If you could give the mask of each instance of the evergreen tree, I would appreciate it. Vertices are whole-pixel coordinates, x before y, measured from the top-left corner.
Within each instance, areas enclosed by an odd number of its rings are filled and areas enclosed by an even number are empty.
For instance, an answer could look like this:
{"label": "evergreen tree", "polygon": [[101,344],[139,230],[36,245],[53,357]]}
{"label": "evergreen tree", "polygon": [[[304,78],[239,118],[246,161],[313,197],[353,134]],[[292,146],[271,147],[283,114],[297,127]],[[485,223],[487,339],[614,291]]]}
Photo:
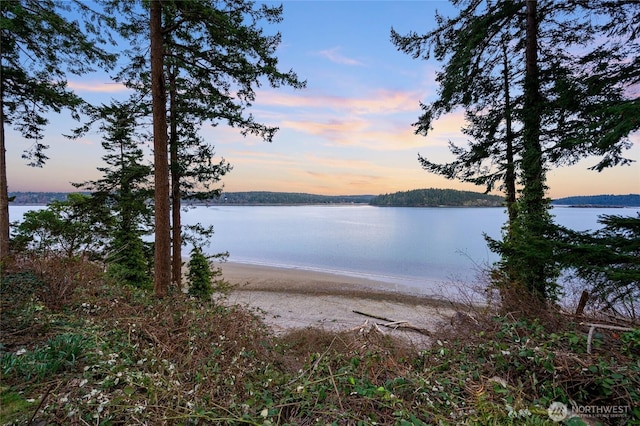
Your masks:
{"label": "evergreen tree", "polygon": [[201,299],[209,299],[212,293],[213,292],[211,283],[213,276],[208,258],[205,256],[200,248],[196,247],[192,250],[188,268],[187,278],[189,283],[189,294]]}
{"label": "evergreen tree", "polygon": [[[219,193],[219,189],[212,187],[230,168],[226,162],[211,162],[212,147],[193,132],[204,122],[216,125],[221,121],[240,129],[243,134],[253,134],[271,142],[277,129],[257,122],[246,111],[255,99],[255,89],[266,80],[273,87],[287,85],[298,88],[304,86],[293,71],[283,72],[279,70],[275,51],[280,42],[280,34],[266,35],[260,25],[264,23],[276,23],[281,20],[282,8],[263,5],[257,7],[253,1],[200,1],[164,1],[157,5],[151,2],[156,12],[161,14],[162,54],[163,78],[161,82],[151,70],[152,88],[165,84],[162,102],[169,111],[167,126],[163,126],[163,136],[168,132],[169,150],[173,155],[170,162],[171,180],[171,206],[173,213],[173,280],[179,282],[181,266],[180,201],[184,197],[208,198]],[[132,48],[128,53],[132,61],[119,75],[118,79],[146,94],[150,75],[146,52],[146,23],[140,16],[141,9],[128,2],[115,0],[110,3],[125,17],[125,23],[119,27],[122,35],[131,41]],[[160,166],[164,170],[165,159],[156,160],[156,174]],[[170,255],[163,254],[156,262],[169,262]],[[156,226],[156,234],[167,229]],[[163,278],[160,289],[168,286]],[[161,151],[161,147],[155,147],[156,156]],[[163,203],[165,190],[163,185],[162,194]],[[170,237],[162,236],[164,243]]]}
{"label": "evergreen tree", "polygon": [[154,174],[154,215],[155,219],[154,272],[154,291],[156,296],[163,297],[167,295],[171,277],[171,240],[169,178],[169,169],[167,128],[166,96],[163,52],[164,48],[162,18],[162,4],[160,0],[151,0],[150,5],[150,70],[153,120]]}
{"label": "evergreen tree", "polygon": [[[6,163],[5,125],[11,125],[26,138],[34,141],[33,146],[24,156],[34,166],[42,166],[47,158],[43,151],[47,148],[41,132],[48,121],[46,115],[49,111],[58,112],[65,108],[70,109],[74,118],[78,118],[83,101],[67,87],[67,73],[78,75],[91,71],[96,67],[109,67],[116,59],[101,47],[106,40],[101,34],[100,20],[82,1],[30,0],[2,0],[0,4],[0,225],[0,261],[8,255],[9,241],[9,220]],[[92,20],[80,23],[67,17],[71,11],[80,12],[80,16],[91,15]]]}
{"label": "evergreen tree", "polygon": [[152,218],[152,213],[147,202],[153,195],[149,182],[151,166],[143,164],[144,155],[140,145],[146,137],[137,133],[139,111],[134,110],[135,102],[128,103],[114,102],[108,106],[104,105],[94,111],[93,119],[101,121],[100,130],[104,135],[101,145],[107,153],[102,158],[108,166],[98,168],[103,174],[102,179],[73,185],[79,188],[90,191],[92,195],[91,199],[97,208],[109,208],[113,215],[111,222],[112,238],[108,248],[109,253],[106,259],[108,267],[107,272],[117,280],[145,288],[149,287],[151,282],[149,269],[150,261],[147,257],[142,235],[150,233]]}
{"label": "evergreen tree", "polygon": [[559,253],[562,265],[587,284],[591,298],[616,312],[635,318],[640,317],[640,214],[636,217],[629,217],[614,215],[603,215],[598,221],[605,226],[598,231],[587,233],[576,232],[565,228],[560,228],[561,236],[564,242]]}
{"label": "evergreen tree", "polygon": [[549,202],[546,198],[546,170],[553,166],[574,163],[585,156],[596,155],[601,159],[593,168],[598,170],[632,161],[622,156],[623,150],[630,147],[629,134],[638,128],[639,101],[624,90],[639,81],[637,40],[640,4],[620,1],[603,2],[535,0],[455,0],[461,12],[454,18],[436,17],[437,28],[423,36],[413,33],[403,37],[392,30],[392,40],[399,49],[416,57],[428,58],[431,54],[447,64],[437,78],[440,84],[438,100],[422,106],[424,113],[416,124],[418,133],[428,134],[437,116],[461,107],[467,112],[468,126],[464,132],[474,138],[467,149],[451,146],[457,160],[450,164],[436,165],[423,158],[423,164],[429,171],[486,185],[488,189],[499,180],[504,180],[508,195],[515,176],[522,189],[514,209],[510,209],[510,223],[503,242],[490,242],[491,247],[502,254],[502,267],[511,286],[519,284],[542,300],[556,296],[555,279],[560,271],[554,257],[554,227],[548,211]]}

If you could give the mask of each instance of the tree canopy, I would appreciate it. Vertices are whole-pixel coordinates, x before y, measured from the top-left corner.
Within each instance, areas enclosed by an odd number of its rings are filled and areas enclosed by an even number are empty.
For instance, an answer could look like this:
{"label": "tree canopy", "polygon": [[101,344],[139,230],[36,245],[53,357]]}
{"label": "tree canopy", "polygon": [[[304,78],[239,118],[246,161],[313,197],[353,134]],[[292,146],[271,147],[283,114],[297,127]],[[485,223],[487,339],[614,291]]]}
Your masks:
{"label": "tree canopy", "polygon": [[503,205],[503,199],[499,196],[483,194],[483,193],[468,191],[461,191],[449,189],[424,189],[407,191],[390,194],[379,195],[371,200],[370,204],[377,206],[427,207],[450,206],[496,207]]}
{"label": "tree canopy", "polygon": [[[32,0],[3,0],[0,4],[0,144],[0,259],[8,254],[9,234],[8,189],[5,152],[6,148],[4,125],[10,125],[20,132],[23,137],[33,141],[33,146],[22,156],[33,166],[41,167],[47,159],[44,152],[47,147],[42,132],[48,122],[47,113],[69,109],[73,117],[78,119],[83,100],[67,87],[67,74],[80,75],[96,69],[109,69],[117,58],[103,48],[110,41],[101,30],[104,20],[80,1]],[[90,16],[90,20],[79,21],[67,18],[71,11]]]}
{"label": "tree canopy", "polygon": [[[597,156],[599,161],[591,168],[598,170],[631,162],[623,153],[631,146],[629,134],[639,129],[640,101],[628,89],[640,81],[638,67],[640,7],[638,3],[619,1],[595,2],[581,1],[557,2],[550,0],[493,1],[489,0],[454,0],[460,14],[451,18],[436,15],[436,28],[423,35],[413,32],[403,36],[392,30],[391,39],[398,49],[419,59],[432,56],[446,64],[436,77],[440,87],[436,101],[421,104],[423,113],[414,125],[418,134],[428,135],[438,117],[461,108],[466,112],[467,125],[463,130],[470,138],[467,148],[450,144],[455,161],[445,164],[436,164],[421,156],[420,161],[425,169],[444,176],[483,185],[489,190],[496,184],[504,184],[510,204],[510,220],[503,243],[493,242],[491,247],[503,255],[502,267],[512,284],[519,283],[542,299],[555,297],[557,288],[554,281],[559,272],[554,262],[553,229],[546,192],[546,171],[552,167],[574,163],[586,157]],[[521,187],[516,202],[513,192],[516,182]]]}
{"label": "tree canopy", "polygon": [[[156,271],[156,288],[159,295],[166,293],[168,275],[179,287],[182,273],[182,233],[180,215],[182,198],[208,199],[219,194],[219,189],[214,186],[231,168],[224,160],[213,162],[213,145],[199,136],[197,132],[204,122],[216,125],[222,122],[239,129],[243,135],[252,134],[271,142],[278,128],[257,122],[248,110],[255,99],[255,89],[266,83],[273,87],[288,86],[301,89],[305,85],[292,70],[280,71],[275,53],[281,39],[279,33],[268,35],[261,26],[278,23],[282,18],[282,7],[258,5],[251,1],[152,1],[149,9],[151,20],[147,18],[147,4],[115,0],[104,0],[105,9],[122,17],[116,26],[120,35],[129,41],[131,48],[125,52],[130,61],[118,74],[117,79],[138,92],[149,103],[149,80],[152,86],[154,135]],[[173,273],[169,275],[163,268],[171,257]],[[149,34],[151,34],[151,59],[147,58]],[[172,254],[164,253],[171,247]],[[172,212],[170,225],[169,208]]]}

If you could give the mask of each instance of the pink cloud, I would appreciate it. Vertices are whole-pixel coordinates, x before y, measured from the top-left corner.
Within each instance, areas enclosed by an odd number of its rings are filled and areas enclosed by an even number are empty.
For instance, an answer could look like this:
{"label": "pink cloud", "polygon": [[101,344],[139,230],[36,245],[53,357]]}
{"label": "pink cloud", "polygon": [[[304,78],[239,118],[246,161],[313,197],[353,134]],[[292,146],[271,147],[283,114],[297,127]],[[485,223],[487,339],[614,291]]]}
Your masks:
{"label": "pink cloud", "polygon": [[[425,138],[414,134],[412,129],[409,125],[403,126],[397,125],[390,128],[378,128],[376,121],[357,118],[341,120],[332,119],[325,122],[315,121],[285,121],[280,124],[282,128],[287,128],[325,138],[328,146],[357,146],[371,150],[383,151],[390,150],[404,150],[410,148],[416,148],[425,144]],[[446,140],[441,143],[446,144]]]}
{"label": "pink cloud", "polygon": [[257,104],[297,108],[306,108],[329,109],[362,115],[369,114],[387,114],[410,111],[418,111],[421,96],[418,92],[406,91],[376,90],[362,97],[357,98],[315,94],[309,91],[297,92],[290,94],[272,91],[261,91],[257,96]]}
{"label": "pink cloud", "polygon": [[363,66],[364,64],[358,60],[347,57],[340,53],[341,47],[336,47],[324,50],[317,52],[318,55],[326,58],[335,63],[346,65],[359,66]]}
{"label": "pink cloud", "polygon": [[81,91],[93,92],[102,93],[112,93],[125,91],[130,90],[121,83],[104,82],[100,81],[86,82],[68,81],[68,87],[74,90]]}
{"label": "pink cloud", "polygon": [[315,121],[287,120],[282,122],[280,126],[312,134],[324,136],[332,138],[338,138],[342,135],[346,135],[351,133],[363,131],[367,126],[367,122],[363,120],[349,120],[331,119],[325,122]]}

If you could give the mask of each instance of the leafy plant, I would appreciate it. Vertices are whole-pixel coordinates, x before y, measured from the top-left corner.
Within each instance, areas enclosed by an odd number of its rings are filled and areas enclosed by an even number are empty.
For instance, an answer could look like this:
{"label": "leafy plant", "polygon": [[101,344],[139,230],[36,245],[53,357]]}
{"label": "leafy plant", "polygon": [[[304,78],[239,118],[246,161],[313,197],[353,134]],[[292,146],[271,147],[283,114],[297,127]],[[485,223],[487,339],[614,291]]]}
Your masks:
{"label": "leafy plant", "polygon": [[640,358],[640,329],[636,329],[632,331],[625,332],[621,335],[620,339],[622,343],[622,349],[623,353],[631,356],[635,356],[636,358]]}
{"label": "leafy plant", "polygon": [[88,351],[92,346],[89,340],[82,335],[78,334],[61,334],[47,341],[45,345],[32,351],[22,350],[15,353],[4,353],[0,359],[0,365],[3,375],[15,376],[28,381],[35,378],[40,379],[73,368],[79,360],[86,356]]}
{"label": "leafy plant", "polygon": [[43,258],[56,254],[69,258],[98,256],[104,247],[107,231],[105,224],[105,213],[104,209],[97,210],[91,207],[90,197],[79,193],[70,193],[66,201],[53,201],[44,209],[29,211],[25,213],[22,221],[14,228],[13,243],[16,249],[20,251],[30,251]]}

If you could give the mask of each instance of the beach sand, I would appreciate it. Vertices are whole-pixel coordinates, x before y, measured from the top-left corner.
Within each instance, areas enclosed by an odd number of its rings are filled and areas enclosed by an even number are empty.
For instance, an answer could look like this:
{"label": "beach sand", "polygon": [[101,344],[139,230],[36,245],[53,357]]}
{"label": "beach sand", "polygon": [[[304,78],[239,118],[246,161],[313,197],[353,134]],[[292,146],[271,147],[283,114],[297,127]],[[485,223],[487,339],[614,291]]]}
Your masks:
{"label": "beach sand", "polygon": [[[450,317],[455,313],[455,306],[449,302],[395,291],[395,285],[362,278],[299,269],[279,268],[231,262],[221,264],[224,279],[235,287],[226,300],[230,303],[250,306],[262,313],[265,322],[277,334],[298,328],[315,327],[336,331],[366,329],[377,326],[383,332],[405,338],[415,343],[424,343],[430,331],[436,330],[443,321],[449,322]],[[387,326],[392,321],[400,322],[397,328]]]}

